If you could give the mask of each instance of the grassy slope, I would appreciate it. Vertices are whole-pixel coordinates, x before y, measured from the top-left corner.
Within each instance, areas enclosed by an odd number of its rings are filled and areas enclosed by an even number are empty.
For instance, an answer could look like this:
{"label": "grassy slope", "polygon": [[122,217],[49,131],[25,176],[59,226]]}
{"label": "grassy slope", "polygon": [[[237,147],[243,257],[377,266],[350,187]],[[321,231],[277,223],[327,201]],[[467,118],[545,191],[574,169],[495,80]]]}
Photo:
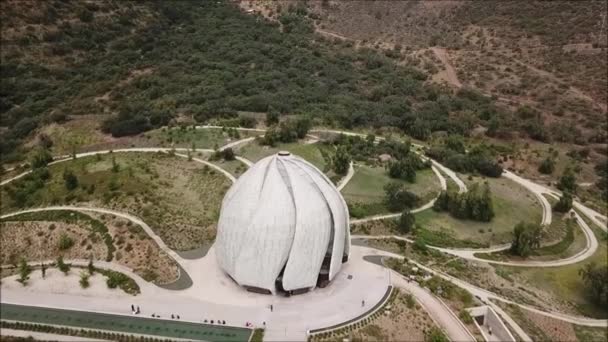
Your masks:
{"label": "grassy slope", "polygon": [[144,134],[153,141],[163,145],[187,148],[191,148],[194,142],[195,148],[213,149],[237,140],[259,135],[260,133],[245,131],[238,131],[236,135],[232,135],[225,130],[219,129],[198,129],[194,130],[189,127],[187,129],[173,128],[166,128],[158,129]]}
{"label": "grassy slope", "polygon": [[582,262],[575,264],[561,267],[549,268],[537,268],[499,267],[524,284],[551,292],[555,297],[574,303],[582,314],[594,317],[607,318],[608,314],[607,308],[602,308],[595,305],[595,301],[588,296],[589,291],[581,280],[578,271],[584,267],[584,265],[594,262],[605,267],[608,259],[608,248],[605,235],[594,228],[594,232],[600,243],[598,250],[589,258]]}
{"label": "grassy slope", "polygon": [[[498,244],[510,241],[513,227],[520,221],[540,222],[541,216],[541,207],[533,196],[522,187],[504,178],[495,179],[488,178],[493,197],[495,216],[489,223],[455,219],[447,213],[440,213],[430,210],[416,214],[417,224],[431,231],[446,231],[452,234],[454,238],[486,244]],[[482,180],[475,177],[470,180],[460,177],[470,184]]]}
{"label": "grassy slope", "polygon": [[[229,182],[224,176],[197,163],[189,162],[184,159],[161,154],[141,153],[115,153],[115,159],[120,168],[119,172],[112,172],[111,156],[83,158],[50,166],[51,179],[45,183],[44,187],[32,193],[28,198],[27,206],[38,206],[73,203],[84,203],[134,212],[155,229],[170,247],[180,249],[191,249],[213,240],[215,236],[215,223],[219,215],[219,206],[224,193],[229,186]],[[71,192],[66,189],[62,176],[65,169],[71,170],[79,180],[79,187]],[[18,210],[6,192],[6,187],[2,187],[2,197],[8,199],[2,202],[2,212]],[[19,180],[9,185],[12,187],[24,181]]]}
{"label": "grassy slope", "polygon": [[440,186],[435,174],[431,169],[425,169],[416,173],[416,183],[411,183],[401,180],[390,179],[383,167],[373,167],[365,165],[357,165],[353,178],[342,191],[344,197],[349,205],[357,204],[363,204],[367,209],[367,215],[365,216],[389,212],[383,203],[385,197],[384,186],[391,182],[396,182],[404,185],[408,190],[413,192],[421,198],[421,203],[425,203],[438,194],[440,190]]}
{"label": "grassy slope", "polygon": [[237,153],[250,160],[255,162],[265,157],[279,152],[285,150],[306,160],[311,163],[324,172],[329,172],[326,161],[324,159],[320,149],[327,149],[330,147],[318,143],[312,144],[293,143],[283,144],[279,144],[275,147],[264,146],[260,145],[256,142],[252,142],[241,148],[240,147]]}

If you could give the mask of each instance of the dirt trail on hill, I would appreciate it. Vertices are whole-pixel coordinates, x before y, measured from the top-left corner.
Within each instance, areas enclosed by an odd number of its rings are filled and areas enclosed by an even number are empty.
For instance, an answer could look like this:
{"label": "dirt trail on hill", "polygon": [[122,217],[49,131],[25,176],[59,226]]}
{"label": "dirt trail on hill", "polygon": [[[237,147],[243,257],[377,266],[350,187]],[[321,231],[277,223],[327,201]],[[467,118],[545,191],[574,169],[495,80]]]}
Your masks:
{"label": "dirt trail on hill", "polygon": [[333,32],[317,28],[316,31],[316,33],[318,33],[322,35],[327,36],[334,38],[340,39],[341,40],[354,41],[354,39],[346,37],[346,36]]}
{"label": "dirt trail on hill", "polygon": [[439,72],[438,74],[441,78],[446,80],[450,84],[458,88],[462,88],[462,84],[459,80],[456,72],[449,60],[449,57],[446,49],[444,48],[432,47],[431,49],[436,56],[441,62],[444,66],[445,70]]}

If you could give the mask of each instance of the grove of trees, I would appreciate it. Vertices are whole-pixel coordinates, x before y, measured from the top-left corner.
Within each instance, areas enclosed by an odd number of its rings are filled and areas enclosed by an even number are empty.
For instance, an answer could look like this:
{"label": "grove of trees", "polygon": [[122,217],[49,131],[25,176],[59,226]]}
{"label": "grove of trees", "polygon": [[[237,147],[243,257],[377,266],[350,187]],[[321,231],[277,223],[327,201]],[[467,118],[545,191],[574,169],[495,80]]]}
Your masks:
{"label": "grove of trees", "polygon": [[486,181],[481,188],[478,183],[470,187],[468,192],[460,193],[449,191],[442,191],[434,203],[433,208],[436,211],[447,211],[456,218],[463,219],[468,219],[485,222],[491,221],[495,214],[493,206],[491,189]]}
{"label": "grove of trees", "polygon": [[441,144],[433,146],[425,152],[428,156],[442,163],[449,168],[455,171],[467,173],[478,173],[485,176],[492,177],[500,177],[502,173],[503,169],[495,160],[490,149],[484,145],[473,146],[468,152],[465,148],[464,141],[462,136],[450,135]]}
{"label": "grove of trees", "polygon": [[[97,2],[94,7],[88,3],[52,1],[40,5],[41,18],[34,18],[36,24],[54,27],[39,35],[30,34],[20,39],[2,41],[6,51],[1,72],[3,97],[0,102],[1,126],[9,128],[0,132],[0,154],[3,160],[15,160],[21,156],[17,151],[36,128],[51,122],[62,122],[75,115],[110,112],[117,113],[102,124],[102,130],[116,136],[131,135],[168,124],[178,113],[202,122],[217,118],[235,118],[238,111],[269,113],[268,123],[276,126],[278,113],[308,115],[324,125],[346,127],[396,127],[416,138],[425,139],[433,132],[442,131],[465,135],[478,123],[484,123],[501,114],[491,98],[466,88],[453,93],[426,81],[428,76],[419,69],[400,63],[400,54],[387,54],[368,48],[355,49],[350,42],[334,43],[314,34],[312,14],[304,8],[288,10],[279,17],[280,24],[243,13],[229,1],[207,1],[184,0],[175,2]],[[8,28],[19,16],[8,10],[2,16]],[[132,71],[151,70],[134,77]],[[94,100],[105,93],[108,97],[103,101]]]}
{"label": "grove of trees", "polygon": [[596,301],[599,306],[603,306],[608,305],[608,268],[604,265],[598,265],[592,262],[593,263],[586,264],[585,267],[579,270],[579,274],[583,281],[590,291],[592,299]]}

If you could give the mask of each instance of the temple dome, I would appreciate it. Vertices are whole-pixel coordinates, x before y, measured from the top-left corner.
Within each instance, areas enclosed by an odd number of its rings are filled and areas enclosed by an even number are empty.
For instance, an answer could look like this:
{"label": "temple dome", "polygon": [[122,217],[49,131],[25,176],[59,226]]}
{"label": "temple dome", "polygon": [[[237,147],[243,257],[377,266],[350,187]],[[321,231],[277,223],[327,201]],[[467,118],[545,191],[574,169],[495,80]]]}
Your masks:
{"label": "temple dome", "polygon": [[219,265],[239,284],[253,290],[275,293],[279,290],[290,292],[305,291],[332,280],[348,257],[350,244],[348,208],[340,193],[329,179],[312,164],[287,152],[280,152],[257,162],[238,179],[228,191],[222,203],[215,249]]}

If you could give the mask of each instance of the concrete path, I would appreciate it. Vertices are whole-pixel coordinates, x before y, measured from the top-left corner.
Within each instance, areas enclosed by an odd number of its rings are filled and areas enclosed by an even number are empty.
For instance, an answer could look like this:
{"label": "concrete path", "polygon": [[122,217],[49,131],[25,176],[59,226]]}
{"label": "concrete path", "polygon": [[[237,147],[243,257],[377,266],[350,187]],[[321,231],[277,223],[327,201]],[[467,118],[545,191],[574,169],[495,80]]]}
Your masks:
{"label": "concrete path", "polygon": [[459,178],[455,172],[449,169],[436,161],[431,159],[432,164],[439,169],[448,176],[451,180],[455,182],[459,189],[458,193],[463,193],[467,191],[468,190],[466,184]]}
{"label": "concrete path", "polygon": [[[111,263],[96,262],[97,266],[116,270],[132,276],[140,286],[141,294],[127,299],[123,296],[95,294],[93,301],[90,296],[84,295],[78,286],[66,286],[60,287],[43,284],[34,291],[22,286],[13,279],[5,279],[2,283],[2,302],[7,303],[40,306],[118,314],[130,314],[130,304],[141,306],[143,316],[150,316],[153,312],[166,318],[172,314],[179,314],[182,321],[200,322],[204,319],[226,320],[229,326],[244,326],[245,322],[251,322],[260,328],[266,321],[266,341],[301,341],[306,339],[306,332],[313,329],[322,328],[344,322],[361,315],[383,298],[390,281],[389,271],[383,267],[364,261],[363,257],[367,255],[383,255],[383,251],[352,245],[350,260],[344,266],[330,286],[313,291],[305,295],[288,297],[260,295],[246,291],[224,274],[217,264],[214,251],[210,251],[206,257],[197,260],[187,261],[183,266],[189,273],[194,283],[191,288],[179,291],[166,290],[144,281],[129,270]],[[45,280],[38,280],[31,278],[31,284],[35,281],[48,282],[52,281],[50,276]],[[365,307],[360,306],[362,300],[368,303]],[[271,304],[275,307],[272,313],[268,308]]]}
{"label": "concrete path", "polygon": [[552,220],[552,207],[547,198],[542,194],[546,192],[546,188],[519,176],[507,170],[504,170],[502,176],[515,182],[521,185],[529,191],[533,193],[539,201],[543,208],[543,212],[541,224],[543,225],[547,225],[551,224]]}
{"label": "concrete path", "polygon": [[422,288],[415,283],[406,280],[397,272],[391,271],[392,275],[391,279],[394,286],[404,289],[413,295],[438,326],[442,328],[451,341],[476,341],[474,337],[462,323],[452,310],[431,293],[427,290]]}
{"label": "concrete path", "polygon": [[513,329],[517,335],[519,335],[520,339],[525,342],[533,342],[530,336],[511,318],[509,314],[500,307],[489,300],[488,304],[500,317],[502,319],[508,323]]}
{"label": "concrete path", "polygon": [[248,143],[256,139],[257,137],[253,136],[255,137],[251,137],[238,140],[227,144],[219,148],[220,151],[224,150],[228,148],[233,148],[240,145]]}
{"label": "concrete path", "polygon": [[348,184],[354,175],[355,173],[353,162],[351,161],[349,165],[349,168],[347,174],[339,181],[337,186],[337,190],[340,191]]}
{"label": "concrete path", "polygon": [[[350,221],[351,224],[360,224],[368,222],[381,220],[388,219],[392,219],[400,217],[402,213],[394,213],[390,214],[384,214],[376,215],[359,219],[355,219]],[[411,210],[410,212],[415,214],[416,213],[432,208],[434,204],[436,199],[432,199],[432,200],[428,202],[420,207]]]}
{"label": "concrete path", "polygon": [[[577,263],[582,261],[593,255],[596,251],[599,245],[594,233],[583,219],[575,212],[573,212],[577,222],[584,234],[586,239],[586,244],[585,248],[574,255],[566,258],[554,260],[542,261],[529,260],[527,261],[502,261],[486,259],[475,256],[478,253],[493,253],[503,251],[510,248],[510,244],[505,244],[487,248],[471,249],[445,248],[428,245],[428,247],[442,252],[448,254],[456,256],[464,259],[499,265],[523,267],[559,267]],[[415,242],[411,239],[394,235],[380,235],[376,236],[358,235],[352,235],[352,239],[393,239],[405,241],[411,243]]]}

